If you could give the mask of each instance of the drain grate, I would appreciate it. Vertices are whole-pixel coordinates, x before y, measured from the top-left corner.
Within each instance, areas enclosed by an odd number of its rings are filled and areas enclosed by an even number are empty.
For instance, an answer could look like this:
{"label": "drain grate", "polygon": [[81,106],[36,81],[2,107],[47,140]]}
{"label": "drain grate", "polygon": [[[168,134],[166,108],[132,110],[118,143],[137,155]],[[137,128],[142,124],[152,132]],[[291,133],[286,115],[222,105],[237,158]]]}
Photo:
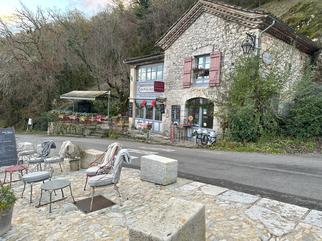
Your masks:
{"label": "drain grate", "polygon": [[97,196],[94,196],[93,204],[93,208],[91,212],[90,209],[91,198],[88,198],[76,201],[75,204],[78,208],[80,210],[85,213],[88,213],[103,209],[115,205],[115,203],[113,202],[101,195]]}

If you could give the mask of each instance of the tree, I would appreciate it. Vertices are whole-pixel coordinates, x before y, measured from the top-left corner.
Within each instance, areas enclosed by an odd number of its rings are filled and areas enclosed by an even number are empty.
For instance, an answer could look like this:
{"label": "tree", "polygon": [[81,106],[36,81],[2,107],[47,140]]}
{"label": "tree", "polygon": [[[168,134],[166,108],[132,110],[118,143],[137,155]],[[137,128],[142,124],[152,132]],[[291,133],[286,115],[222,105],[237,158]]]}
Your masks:
{"label": "tree", "polygon": [[316,137],[321,146],[322,130],[322,87],[321,83],[315,82],[313,81],[314,77],[314,72],[313,67],[309,66],[306,71],[302,78],[295,87],[295,94],[293,102],[290,107],[288,116],[286,117],[286,121],[287,134],[302,139]]}

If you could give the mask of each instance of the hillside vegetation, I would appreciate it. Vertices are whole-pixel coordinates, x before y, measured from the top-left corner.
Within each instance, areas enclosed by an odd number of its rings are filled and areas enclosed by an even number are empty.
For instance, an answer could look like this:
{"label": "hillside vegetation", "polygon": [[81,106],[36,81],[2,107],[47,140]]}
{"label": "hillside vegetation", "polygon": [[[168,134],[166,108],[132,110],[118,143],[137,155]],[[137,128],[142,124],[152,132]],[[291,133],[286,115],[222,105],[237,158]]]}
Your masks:
{"label": "hillside vegetation", "polygon": [[312,39],[321,41],[322,35],[322,0],[273,0],[261,6],[261,8],[265,9],[281,19],[292,27],[297,31],[307,36]]}

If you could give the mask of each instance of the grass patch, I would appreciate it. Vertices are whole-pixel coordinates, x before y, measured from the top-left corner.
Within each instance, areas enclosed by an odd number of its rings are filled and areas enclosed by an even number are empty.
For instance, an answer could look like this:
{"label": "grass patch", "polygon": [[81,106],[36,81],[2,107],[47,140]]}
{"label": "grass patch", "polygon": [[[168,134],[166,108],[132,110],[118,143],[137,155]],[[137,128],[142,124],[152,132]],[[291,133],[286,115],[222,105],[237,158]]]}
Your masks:
{"label": "grass patch", "polygon": [[105,133],[104,138],[111,139],[119,139],[121,136],[122,135],[119,131],[115,130],[109,130]]}
{"label": "grass patch", "polygon": [[275,154],[299,154],[312,153],[317,150],[317,144],[314,139],[304,140],[295,139],[287,138],[278,138],[274,139],[263,139],[255,143],[247,143],[235,142],[227,140],[220,140],[210,148],[216,150],[230,151],[245,152],[257,152]]}

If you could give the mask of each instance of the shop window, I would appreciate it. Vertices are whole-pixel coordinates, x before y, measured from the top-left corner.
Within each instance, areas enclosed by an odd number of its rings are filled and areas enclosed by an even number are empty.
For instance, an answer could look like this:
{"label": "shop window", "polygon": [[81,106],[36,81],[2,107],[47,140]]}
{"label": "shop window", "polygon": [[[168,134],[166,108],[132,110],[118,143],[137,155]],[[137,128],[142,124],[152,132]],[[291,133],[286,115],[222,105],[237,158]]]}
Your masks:
{"label": "shop window", "polygon": [[171,119],[172,123],[177,122],[175,123],[180,123],[180,105],[172,105],[171,108]]}
{"label": "shop window", "polygon": [[194,73],[194,84],[205,84],[209,83],[209,77],[210,59],[210,55],[204,55],[200,56],[197,56],[195,59],[195,68],[193,69]]}
{"label": "shop window", "polygon": [[142,81],[142,82],[146,81],[150,81],[163,80],[163,63],[159,63],[161,64],[148,65],[140,66],[138,69],[138,81]]}
{"label": "shop window", "polygon": [[153,107],[151,105],[147,105],[146,108],[146,115],[145,119],[152,120],[153,120]]}
{"label": "shop window", "polygon": [[213,127],[214,106],[214,103],[206,99],[202,98],[196,98],[188,101],[187,100],[188,115],[193,117],[192,124],[197,127],[208,128],[212,129]]}
{"label": "shop window", "polygon": [[139,118],[143,119],[144,117],[144,108],[138,108],[137,106],[136,111],[136,118]]}
{"label": "shop window", "polygon": [[154,119],[158,121],[162,121],[162,112],[164,108],[164,105],[162,104],[157,104],[155,107],[155,117]]}

